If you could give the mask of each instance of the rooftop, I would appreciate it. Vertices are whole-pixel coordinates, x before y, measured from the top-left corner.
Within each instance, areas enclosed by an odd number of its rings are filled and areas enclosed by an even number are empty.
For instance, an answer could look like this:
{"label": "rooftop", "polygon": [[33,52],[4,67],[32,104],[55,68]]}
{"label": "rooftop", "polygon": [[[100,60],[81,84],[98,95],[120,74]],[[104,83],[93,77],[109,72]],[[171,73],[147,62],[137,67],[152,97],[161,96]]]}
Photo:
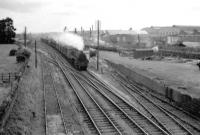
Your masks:
{"label": "rooftop", "polygon": [[156,26],[146,27],[141,30],[148,31],[152,31],[163,30],[161,31],[166,30],[179,30],[188,31],[192,31],[196,29],[198,31],[200,31],[200,26],[196,26],[182,25],[174,25],[170,26]]}
{"label": "rooftop", "polygon": [[147,34],[147,32],[142,30],[142,31],[128,30],[106,30],[107,33],[111,35],[123,34],[130,35],[134,35],[143,34]]}

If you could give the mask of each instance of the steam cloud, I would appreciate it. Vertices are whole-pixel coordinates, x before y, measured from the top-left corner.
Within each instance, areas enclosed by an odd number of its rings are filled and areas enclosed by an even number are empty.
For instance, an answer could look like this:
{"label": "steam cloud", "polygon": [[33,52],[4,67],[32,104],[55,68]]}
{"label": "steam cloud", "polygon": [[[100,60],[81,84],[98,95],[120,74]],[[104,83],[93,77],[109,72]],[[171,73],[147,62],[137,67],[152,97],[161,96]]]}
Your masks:
{"label": "steam cloud", "polygon": [[58,33],[50,34],[49,37],[51,38],[61,45],[66,46],[70,46],[75,48],[79,50],[83,50],[84,46],[84,43],[82,37],[79,36],[72,33],[66,32],[64,33]]}
{"label": "steam cloud", "polygon": [[155,52],[158,52],[159,51],[159,47],[157,46],[156,46],[151,49]]}

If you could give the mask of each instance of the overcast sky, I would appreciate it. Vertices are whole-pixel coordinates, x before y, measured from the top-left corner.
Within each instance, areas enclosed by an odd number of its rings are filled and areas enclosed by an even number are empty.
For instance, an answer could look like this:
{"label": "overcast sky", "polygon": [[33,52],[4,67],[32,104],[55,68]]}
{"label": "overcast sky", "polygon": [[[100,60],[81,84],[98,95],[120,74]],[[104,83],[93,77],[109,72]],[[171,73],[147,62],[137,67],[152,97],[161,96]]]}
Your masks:
{"label": "overcast sky", "polygon": [[95,20],[101,20],[101,25],[102,29],[128,29],[131,27],[134,29],[140,29],[144,27],[155,26],[182,25],[200,25],[200,0],[0,0],[0,19],[7,17],[11,17],[14,21],[14,25],[17,29],[17,32],[21,32],[24,30],[24,26],[27,26],[29,32],[38,32],[61,31],[64,29],[64,26],[67,26],[70,31],[76,27],[79,29],[82,25],[84,29],[89,29],[90,26],[95,24]]}

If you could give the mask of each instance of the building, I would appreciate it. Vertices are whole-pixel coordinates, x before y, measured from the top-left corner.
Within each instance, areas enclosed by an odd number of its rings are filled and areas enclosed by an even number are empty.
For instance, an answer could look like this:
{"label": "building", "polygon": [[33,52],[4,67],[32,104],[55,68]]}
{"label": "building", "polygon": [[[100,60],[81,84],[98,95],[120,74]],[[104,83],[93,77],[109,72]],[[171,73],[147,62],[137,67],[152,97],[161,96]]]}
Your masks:
{"label": "building", "polygon": [[121,47],[132,47],[130,48],[139,47],[143,47],[150,43],[148,35],[146,31],[141,31],[137,32],[139,31],[127,30],[106,30],[104,36],[101,37],[101,39],[105,41]]}
{"label": "building", "polygon": [[174,26],[160,27],[151,27],[143,28],[142,30],[146,31],[152,39],[154,42],[154,44],[160,44],[158,43],[165,44],[174,44],[179,41],[186,42],[200,42],[200,26],[189,26],[173,25]]}
{"label": "building", "polygon": [[169,35],[171,36],[167,36],[167,44],[173,45],[174,44],[178,43],[180,41],[180,37],[179,37],[175,35]]}

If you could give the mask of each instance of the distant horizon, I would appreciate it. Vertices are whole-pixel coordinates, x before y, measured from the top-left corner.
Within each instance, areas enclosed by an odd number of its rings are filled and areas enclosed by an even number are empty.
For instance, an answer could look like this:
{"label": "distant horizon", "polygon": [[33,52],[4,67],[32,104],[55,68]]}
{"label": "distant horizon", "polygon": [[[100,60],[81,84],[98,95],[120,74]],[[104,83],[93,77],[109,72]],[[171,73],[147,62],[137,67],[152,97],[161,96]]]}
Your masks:
{"label": "distant horizon", "polygon": [[[54,31],[40,32],[29,32],[27,29],[27,33],[35,34],[39,34],[52,33],[60,33],[65,31]],[[173,25],[169,26],[154,26],[144,27],[139,30],[135,29],[130,30],[133,31],[137,32],[140,31],[145,31],[141,29],[145,28],[149,28],[154,27],[152,28],[161,27],[173,27]],[[109,31],[116,30],[131,31],[128,29],[100,29],[100,31]],[[174,26],[185,27],[200,27],[200,24],[199,26],[197,25],[176,25]],[[85,29],[83,30],[88,32],[91,30],[89,29]],[[23,32],[24,31],[20,32],[15,32],[18,34],[22,34]],[[74,30],[69,30],[71,31],[67,31],[70,32],[74,32]],[[77,32],[81,32],[81,30],[77,30]],[[98,31],[95,29],[93,29],[93,31]]]}
{"label": "distant horizon", "polygon": [[[142,31],[142,29],[147,28],[156,27],[154,28],[159,27],[173,27],[174,23],[173,25],[160,25],[146,26],[142,27],[138,29],[132,29],[132,31]],[[55,31],[34,31],[36,32],[32,31],[32,32],[27,28],[27,31],[32,33],[44,33],[55,32],[63,32],[64,28],[63,26],[63,30],[62,28],[60,31],[59,30]],[[175,26],[186,27],[200,27],[200,25],[190,25],[184,24],[186,25],[182,24],[184,25],[179,25],[175,24]],[[127,30],[127,31],[131,28],[133,27],[131,27],[129,28],[125,29],[127,28],[123,28],[119,29],[121,28],[109,29],[99,29],[104,31],[107,30]],[[91,28],[84,29],[84,28],[83,26],[83,30],[89,31],[90,29]],[[24,32],[23,28],[22,31],[19,32],[18,30],[17,33],[23,33]],[[75,27],[74,29],[69,29],[69,31],[74,31]],[[80,28],[76,31],[81,31],[81,28]],[[93,29],[93,31],[95,31],[98,29]],[[24,28],[26,27],[25,25]]]}

